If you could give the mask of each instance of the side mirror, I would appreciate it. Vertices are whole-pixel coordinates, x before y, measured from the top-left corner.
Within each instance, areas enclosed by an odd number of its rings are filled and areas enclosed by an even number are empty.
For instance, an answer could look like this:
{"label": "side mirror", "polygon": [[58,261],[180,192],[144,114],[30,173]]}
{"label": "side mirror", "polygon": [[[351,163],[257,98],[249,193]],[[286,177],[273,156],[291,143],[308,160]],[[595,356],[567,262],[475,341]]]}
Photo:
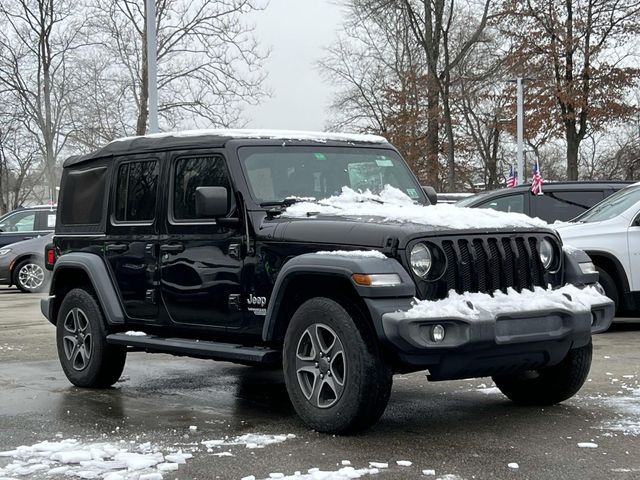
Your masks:
{"label": "side mirror", "polygon": [[224,187],[206,186],[196,187],[195,201],[196,213],[197,218],[217,218],[226,216],[229,212],[229,202],[227,189]]}
{"label": "side mirror", "polygon": [[427,197],[430,203],[433,205],[437,204],[437,193],[435,189],[431,186],[422,186],[423,191]]}

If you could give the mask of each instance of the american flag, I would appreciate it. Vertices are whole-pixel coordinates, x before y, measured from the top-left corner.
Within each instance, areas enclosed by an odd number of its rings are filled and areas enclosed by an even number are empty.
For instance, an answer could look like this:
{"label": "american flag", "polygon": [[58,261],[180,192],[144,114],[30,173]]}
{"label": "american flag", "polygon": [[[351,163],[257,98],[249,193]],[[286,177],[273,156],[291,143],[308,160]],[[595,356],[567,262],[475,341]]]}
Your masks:
{"label": "american flag", "polygon": [[509,176],[506,183],[507,188],[514,188],[518,183],[517,177],[517,173],[514,169],[512,164],[510,164],[509,175]]}
{"label": "american flag", "polygon": [[532,173],[531,192],[536,195],[542,194],[543,179],[541,175],[539,165],[537,160],[533,168]]}

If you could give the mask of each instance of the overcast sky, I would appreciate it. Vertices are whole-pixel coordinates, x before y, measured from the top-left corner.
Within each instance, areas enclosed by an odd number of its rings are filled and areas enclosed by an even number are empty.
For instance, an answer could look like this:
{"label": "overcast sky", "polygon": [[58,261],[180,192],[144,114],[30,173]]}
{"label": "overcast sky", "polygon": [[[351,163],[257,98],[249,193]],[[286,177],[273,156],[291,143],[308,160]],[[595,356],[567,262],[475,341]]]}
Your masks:
{"label": "overcast sky", "polygon": [[321,78],[314,62],[323,56],[323,48],[332,42],[341,23],[342,17],[341,8],[335,5],[332,0],[271,0],[267,10],[255,15],[256,35],[261,44],[272,46],[272,53],[265,66],[268,73],[267,86],[273,94],[272,98],[264,101],[260,106],[247,108],[246,113],[250,128],[265,128],[323,130],[328,116],[327,107],[331,100],[332,87]]}

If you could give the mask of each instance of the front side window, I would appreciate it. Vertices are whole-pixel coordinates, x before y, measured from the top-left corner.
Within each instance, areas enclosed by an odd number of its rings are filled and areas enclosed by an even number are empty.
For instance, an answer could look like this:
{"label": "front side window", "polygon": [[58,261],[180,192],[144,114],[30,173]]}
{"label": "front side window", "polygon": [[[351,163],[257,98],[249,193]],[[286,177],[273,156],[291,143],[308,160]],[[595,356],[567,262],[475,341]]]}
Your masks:
{"label": "front side window", "polygon": [[156,197],[158,177],[158,165],[156,160],[150,161],[131,162],[120,165],[118,172],[116,197],[115,220],[121,222],[146,222],[154,220],[156,208]]}
{"label": "front side window", "polygon": [[230,183],[226,167],[222,158],[218,156],[183,157],[176,161],[174,169],[173,210],[173,218],[178,221],[193,220],[197,219],[196,210],[196,188],[203,186],[212,186],[225,187],[231,196]]}
{"label": "front side window", "polygon": [[258,203],[281,202],[289,197],[309,197],[320,199],[341,194],[343,186],[358,191],[369,190],[377,195],[387,184],[399,189],[412,199],[420,203],[428,204],[421,188],[400,156],[392,150],[354,147],[326,147],[322,148],[285,146],[286,147],[245,147],[239,151],[247,179],[254,197]]}
{"label": "front side window", "polygon": [[0,225],[0,232],[12,232],[35,231],[35,212],[30,211],[16,213],[5,218]]}
{"label": "front side window", "polygon": [[504,212],[524,213],[524,194],[515,194],[493,199],[479,205],[480,208],[489,208]]}

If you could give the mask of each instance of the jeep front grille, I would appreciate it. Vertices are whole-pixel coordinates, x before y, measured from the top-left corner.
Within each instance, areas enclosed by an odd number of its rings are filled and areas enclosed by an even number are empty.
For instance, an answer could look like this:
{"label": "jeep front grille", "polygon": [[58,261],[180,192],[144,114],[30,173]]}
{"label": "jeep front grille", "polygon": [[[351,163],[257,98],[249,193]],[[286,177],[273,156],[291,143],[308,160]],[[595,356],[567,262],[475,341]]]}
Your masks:
{"label": "jeep front grille", "polygon": [[535,286],[545,286],[550,283],[554,286],[558,286],[561,278],[560,267],[556,273],[547,273],[541,263],[538,251],[538,243],[543,237],[551,240],[556,247],[556,255],[561,255],[561,249],[553,237],[543,234],[517,235],[515,236],[447,237],[427,240],[439,246],[444,253],[446,260],[446,267],[442,276],[436,281],[422,283],[418,288],[420,298],[444,298],[451,289],[459,292],[481,292],[490,293],[497,290],[506,291],[509,286],[519,291],[526,288],[531,289]]}

